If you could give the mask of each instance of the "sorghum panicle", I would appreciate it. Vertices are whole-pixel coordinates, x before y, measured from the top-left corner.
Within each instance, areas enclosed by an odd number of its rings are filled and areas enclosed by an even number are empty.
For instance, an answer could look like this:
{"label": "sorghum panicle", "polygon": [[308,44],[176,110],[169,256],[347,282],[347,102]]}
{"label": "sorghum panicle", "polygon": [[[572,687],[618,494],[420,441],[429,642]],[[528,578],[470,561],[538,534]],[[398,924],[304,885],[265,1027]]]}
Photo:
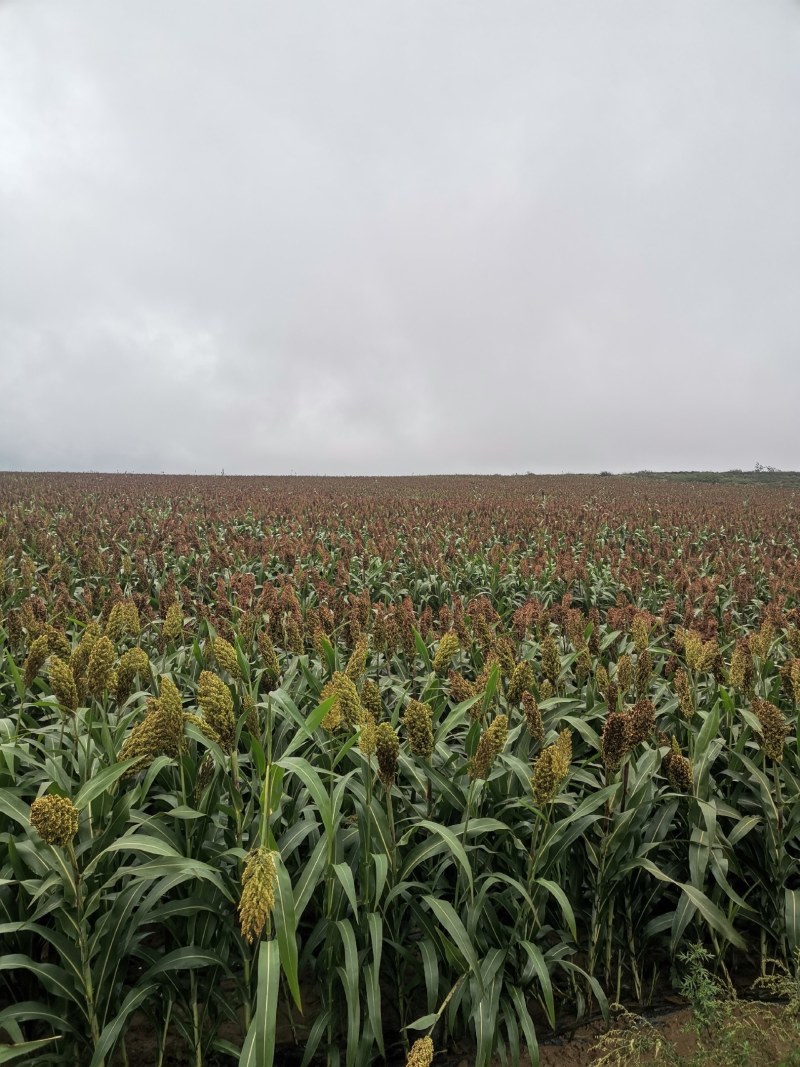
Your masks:
{"label": "sorghum panicle", "polygon": [[602,733],[601,742],[601,751],[603,762],[607,770],[614,771],[618,769],[631,747],[631,737],[630,722],[627,714],[623,712],[610,712],[606,719]]}
{"label": "sorghum panicle", "polygon": [[459,638],[455,631],[450,630],[444,634],[440,640],[432,662],[434,672],[439,676],[443,677],[448,670],[451,660],[458,652],[461,646]]}
{"label": "sorghum panicle", "polygon": [[397,771],[399,752],[399,741],[390,723],[383,722],[376,727],[375,740],[375,749],[378,762],[378,772],[380,780],[387,789],[392,787]]}
{"label": "sorghum panicle", "polygon": [[218,666],[225,671],[233,678],[237,680],[241,680],[241,673],[237,656],[236,651],[233,645],[222,637],[217,636],[213,640],[212,646],[214,658]]}
{"label": "sorghum panicle", "polygon": [[57,656],[51,656],[48,665],[48,675],[51,688],[63,710],[74,714],[78,706],[78,693],[75,678],[71,667],[63,660]]}
{"label": "sorghum panicle", "polygon": [[431,1067],[434,1055],[434,1046],[431,1038],[428,1036],[415,1040],[407,1056],[405,1067]]}
{"label": "sorghum panicle", "polygon": [[532,693],[525,691],[522,695],[522,702],[528,731],[531,737],[538,742],[542,741],[544,737],[544,726],[540,710],[536,701]]}
{"label": "sorghum panicle", "polygon": [[93,643],[89,656],[87,671],[87,691],[92,696],[100,698],[105,690],[111,690],[115,687],[111,684],[114,678],[113,667],[115,656],[114,646],[108,636],[103,635]]}
{"label": "sorghum panicle", "polygon": [[531,664],[524,660],[515,665],[508,687],[506,696],[509,704],[517,704],[522,701],[524,693],[533,691],[535,684],[535,678]]}
{"label": "sorghum panicle", "polygon": [[485,779],[488,775],[497,757],[505,746],[508,734],[508,717],[504,714],[499,714],[481,735],[478,746],[469,768],[469,775],[472,780]]}
{"label": "sorghum panicle", "polygon": [[241,931],[244,938],[250,945],[261,936],[268,917],[275,905],[275,890],[277,882],[274,855],[270,849],[263,847],[252,848],[247,856],[241,880],[242,890],[238,912]]}
{"label": "sorghum panicle", "polygon": [[417,756],[428,760],[432,754],[434,742],[432,724],[432,710],[429,704],[411,699],[406,709],[403,722],[411,751]]}
{"label": "sorghum panicle", "polygon": [[78,811],[70,799],[52,793],[33,800],[30,811],[30,822],[39,835],[46,843],[63,847],[70,843],[78,832]]}
{"label": "sorghum panicle", "polygon": [[761,726],[762,747],[767,756],[777,762],[781,762],[784,756],[785,738],[790,733],[788,724],[780,710],[773,704],[760,698],[753,698],[752,706]]}
{"label": "sorghum panicle", "polygon": [[219,737],[219,743],[225,753],[229,754],[233,749],[235,738],[236,723],[232,696],[228,687],[221,678],[209,671],[203,671],[200,676],[197,693],[197,701],[202,710],[206,720]]}

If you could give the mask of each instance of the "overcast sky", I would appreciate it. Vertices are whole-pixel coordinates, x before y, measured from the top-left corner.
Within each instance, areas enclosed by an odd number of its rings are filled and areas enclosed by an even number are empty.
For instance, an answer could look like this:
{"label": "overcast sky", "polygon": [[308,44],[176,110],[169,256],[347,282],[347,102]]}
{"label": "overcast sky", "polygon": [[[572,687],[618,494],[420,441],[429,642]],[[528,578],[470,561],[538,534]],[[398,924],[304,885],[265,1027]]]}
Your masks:
{"label": "overcast sky", "polygon": [[800,467],[800,4],[795,0],[293,0],[223,3],[218,0],[0,0],[0,468],[269,473],[558,472],[563,470]]}

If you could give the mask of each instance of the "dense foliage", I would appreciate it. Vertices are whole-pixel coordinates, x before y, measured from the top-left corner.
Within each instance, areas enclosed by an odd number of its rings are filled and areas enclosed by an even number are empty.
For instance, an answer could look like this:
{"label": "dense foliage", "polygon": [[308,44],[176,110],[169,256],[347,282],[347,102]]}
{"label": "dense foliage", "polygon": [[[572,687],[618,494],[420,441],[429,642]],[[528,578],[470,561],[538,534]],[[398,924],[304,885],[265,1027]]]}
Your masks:
{"label": "dense foliage", "polygon": [[795,489],[688,485],[637,478],[219,479],[6,474],[0,478],[0,1036],[0,1062],[104,1065],[127,1062],[126,1031],[150,1027],[155,1064],[179,1041],[190,1063],[268,1064],[276,1038],[348,1067],[410,1052],[409,1063],[429,1064],[431,1052],[466,1036],[483,1066],[496,1052],[513,1062],[565,1013],[605,1009],[609,999],[644,1004],[688,942],[704,942],[721,972],[768,972],[773,958],[789,965],[800,940],[798,701],[800,697],[800,546]]}

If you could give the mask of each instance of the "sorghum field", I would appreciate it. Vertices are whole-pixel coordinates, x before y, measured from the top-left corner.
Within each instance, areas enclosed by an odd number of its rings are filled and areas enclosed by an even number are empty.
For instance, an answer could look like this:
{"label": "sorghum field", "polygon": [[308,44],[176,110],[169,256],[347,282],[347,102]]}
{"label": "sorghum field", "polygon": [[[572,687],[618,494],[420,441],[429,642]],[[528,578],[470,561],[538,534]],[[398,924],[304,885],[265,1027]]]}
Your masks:
{"label": "sorghum field", "polygon": [[800,938],[800,759],[796,715],[800,696],[800,493],[796,488],[605,477],[334,479],[3,474],[0,478],[0,992],[0,1057],[32,1065],[209,1064],[331,1063],[349,1067],[386,1060],[420,1066],[459,1044],[480,1065],[517,1062],[563,1022],[608,1012],[609,1004],[644,1005],[677,982],[682,954],[701,953],[715,977],[790,989]]}

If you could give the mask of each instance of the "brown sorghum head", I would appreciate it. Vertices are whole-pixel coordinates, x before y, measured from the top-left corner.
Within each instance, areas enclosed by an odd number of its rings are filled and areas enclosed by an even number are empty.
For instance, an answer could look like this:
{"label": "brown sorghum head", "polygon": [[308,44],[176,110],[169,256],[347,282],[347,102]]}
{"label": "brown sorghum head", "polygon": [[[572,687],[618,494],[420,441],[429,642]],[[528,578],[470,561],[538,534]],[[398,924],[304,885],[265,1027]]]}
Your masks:
{"label": "brown sorghum head", "polygon": [[650,700],[645,699],[637,702],[628,713],[631,746],[637,745],[652,738],[656,728],[656,715],[654,706]]}
{"label": "brown sorghum head", "polygon": [[451,696],[456,703],[460,703],[476,695],[476,691],[475,686],[456,671],[450,671],[448,677]]}
{"label": "brown sorghum head", "polygon": [[601,741],[601,751],[603,762],[607,770],[612,771],[618,769],[631,746],[630,722],[627,714],[622,712],[610,712],[605,721]]}

